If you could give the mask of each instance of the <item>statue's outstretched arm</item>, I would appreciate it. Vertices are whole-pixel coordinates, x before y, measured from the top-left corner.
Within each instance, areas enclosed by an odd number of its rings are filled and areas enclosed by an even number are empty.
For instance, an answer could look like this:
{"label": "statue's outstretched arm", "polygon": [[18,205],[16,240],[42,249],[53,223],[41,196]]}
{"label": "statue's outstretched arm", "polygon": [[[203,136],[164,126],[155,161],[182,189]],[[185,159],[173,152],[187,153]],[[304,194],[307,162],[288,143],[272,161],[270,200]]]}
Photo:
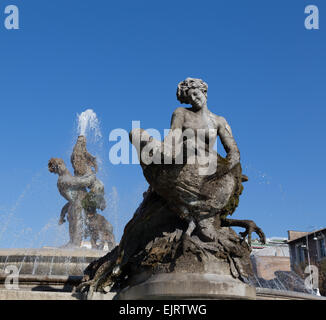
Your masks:
{"label": "statue's outstretched arm", "polygon": [[90,187],[96,181],[96,177],[95,174],[90,174],[92,175],[80,176],[82,177],[75,176],[71,176],[65,179],[65,181],[69,186],[70,187],[75,187],[79,188],[86,187]]}

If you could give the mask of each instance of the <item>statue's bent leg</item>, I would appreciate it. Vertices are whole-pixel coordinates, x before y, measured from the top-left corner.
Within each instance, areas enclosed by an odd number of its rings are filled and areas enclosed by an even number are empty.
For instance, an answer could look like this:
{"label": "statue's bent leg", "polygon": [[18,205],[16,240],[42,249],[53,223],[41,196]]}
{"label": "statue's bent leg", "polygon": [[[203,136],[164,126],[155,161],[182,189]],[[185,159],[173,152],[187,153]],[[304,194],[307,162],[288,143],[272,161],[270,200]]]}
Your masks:
{"label": "statue's bent leg", "polygon": [[75,230],[75,226],[74,219],[72,213],[72,207],[70,207],[68,211],[67,218],[69,225],[69,239],[70,237],[68,244],[64,245],[66,246],[70,246],[73,245]]}
{"label": "statue's bent leg", "polygon": [[74,241],[75,227],[73,219],[70,219],[69,222],[69,230],[70,242],[72,245]]}
{"label": "statue's bent leg", "polygon": [[76,222],[76,227],[74,239],[74,245],[75,245],[79,247],[81,246],[83,235],[83,222],[81,217],[77,217]]}

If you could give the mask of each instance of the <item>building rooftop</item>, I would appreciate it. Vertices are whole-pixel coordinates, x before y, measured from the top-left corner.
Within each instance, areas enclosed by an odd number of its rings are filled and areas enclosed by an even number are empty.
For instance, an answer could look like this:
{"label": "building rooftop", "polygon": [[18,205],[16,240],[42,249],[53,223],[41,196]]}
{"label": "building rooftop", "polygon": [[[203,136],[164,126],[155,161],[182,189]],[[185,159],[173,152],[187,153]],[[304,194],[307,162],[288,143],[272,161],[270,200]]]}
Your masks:
{"label": "building rooftop", "polygon": [[288,238],[287,242],[290,243],[291,243],[298,240],[308,236],[315,235],[320,232],[326,231],[326,228],[322,228],[309,232],[297,231],[289,230],[288,233]]}
{"label": "building rooftop", "polygon": [[258,240],[257,239],[253,240],[252,239],[252,243],[251,247],[254,248],[258,248],[273,247],[279,245],[287,245],[288,240],[286,239],[288,238],[275,237],[271,237],[273,238],[267,238],[265,244],[263,244]]}
{"label": "building rooftop", "polygon": [[271,238],[267,238],[266,240],[266,244],[262,244],[261,242],[257,240],[253,240],[251,245],[252,251],[252,255],[257,256],[272,256],[285,257],[289,257],[289,250],[287,240],[287,238],[277,237],[273,237]]}

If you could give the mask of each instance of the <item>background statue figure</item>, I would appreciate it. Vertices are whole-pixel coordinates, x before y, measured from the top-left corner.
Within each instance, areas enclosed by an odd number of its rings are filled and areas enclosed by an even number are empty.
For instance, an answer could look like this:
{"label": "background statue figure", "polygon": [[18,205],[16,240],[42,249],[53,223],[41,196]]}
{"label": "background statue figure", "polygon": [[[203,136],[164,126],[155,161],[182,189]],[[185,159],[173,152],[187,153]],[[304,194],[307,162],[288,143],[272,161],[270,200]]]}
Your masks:
{"label": "background statue figure", "polygon": [[[265,242],[265,235],[252,220],[236,220],[227,218],[236,211],[243,188],[242,182],[249,180],[242,173],[240,162],[240,153],[229,125],[225,119],[212,113],[207,106],[207,84],[199,79],[188,78],[178,84],[177,97],[181,103],[191,104],[190,108],[177,108],[172,115],[171,130],[163,142],[156,140],[142,129],[134,129],[130,134],[130,139],[137,150],[143,173],[150,186],[144,197],[143,201],[126,227],[119,246],[106,256],[91,264],[85,271],[84,283],[80,287],[104,292],[109,288],[121,289],[136,285],[141,281],[145,281],[155,274],[177,274],[194,273],[199,274],[212,273],[247,282],[252,273],[250,258],[250,247],[251,233],[255,232],[259,235],[261,242]],[[212,147],[219,136],[226,153],[226,159],[219,155]],[[246,230],[238,235],[230,226],[242,227]],[[212,163],[215,170],[206,170]],[[248,236],[249,244],[244,240]]]}
{"label": "background statue figure", "polygon": [[[106,204],[104,197],[104,186],[102,182],[96,178],[97,167],[96,158],[88,153],[86,146],[86,138],[83,136],[79,136],[72,154],[71,159],[72,165],[75,171],[75,176],[71,175],[63,160],[58,158],[52,158],[49,162],[48,166],[50,172],[60,175],[59,176],[57,184],[60,194],[69,202],[62,208],[59,223],[60,224],[64,223],[66,214],[69,224],[69,232],[70,240],[67,246],[75,246],[80,247],[84,234],[84,222],[85,218],[83,215],[84,208],[82,203],[87,195],[91,195],[92,201],[96,213],[96,207],[104,211]],[[111,228],[109,232],[113,232]]]}
{"label": "background statue figure", "polygon": [[[71,161],[74,171],[75,176],[79,176],[96,175],[98,168],[97,162],[95,157],[90,154],[89,153],[86,148],[86,136],[79,136],[76,143],[71,156]],[[97,177],[90,187],[90,192],[92,192],[95,198],[94,199],[96,202],[96,208],[100,209],[101,211],[105,210],[106,206],[106,202],[104,196],[104,185]],[[94,168],[94,171],[91,169]]]}
{"label": "background statue figure", "polygon": [[[85,211],[85,238],[90,237],[92,249],[96,249],[103,250],[106,243],[109,249],[107,250],[112,250],[115,246],[115,239],[113,233],[113,228],[111,224],[106,220],[104,216],[101,215],[96,212],[96,206],[97,204],[95,198],[92,193],[88,193],[82,201],[82,205]],[[99,239],[99,244],[96,243]]]}
{"label": "background statue figure", "polygon": [[87,194],[87,188],[93,184],[95,180],[95,175],[90,175],[82,177],[75,177],[71,175],[64,162],[62,159],[52,158],[49,162],[49,171],[59,175],[57,186],[60,193],[68,202],[62,209],[59,224],[65,222],[64,218],[67,213],[68,223],[69,221],[69,232],[70,240],[67,246],[81,246],[83,235],[82,201]]}

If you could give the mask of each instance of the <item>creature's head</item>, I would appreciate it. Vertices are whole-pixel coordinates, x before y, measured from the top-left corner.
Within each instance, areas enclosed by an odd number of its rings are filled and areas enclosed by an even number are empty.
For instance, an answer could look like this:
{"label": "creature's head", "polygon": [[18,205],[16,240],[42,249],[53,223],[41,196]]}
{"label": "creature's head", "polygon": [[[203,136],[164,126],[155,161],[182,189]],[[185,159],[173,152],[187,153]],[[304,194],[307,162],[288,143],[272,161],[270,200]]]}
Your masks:
{"label": "creature's head", "polygon": [[51,173],[59,174],[59,175],[63,173],[66,169],[66,166],[64,162],[61,158],[51,158],[48,163],[48,168]]}
{"label": "creature's head", "polygon": [[197,109],[201,109],[203,105],[206,105],[207,100],[207,96],[208,84],[201,80],[202,79],[187,78],[187,79],[183,81],[178,84],[177,94],[177,98],[181,103],[190,104]]}
{"label": "creature's head", "polygon": [[86,174],[89,168],[89,164],[87,160],[87,155],[89,155],[86,148],[86,137],[84,136],[79,136],[73,150],[73,152],[71,156],[71,163],[74,170],[75,175],[80,176],[82,176]]}
{"label": "creature's head", "polygon": [[82,148],[86,148],[86,137],[82,135],[78,137],[76,145],[80,146]]}

